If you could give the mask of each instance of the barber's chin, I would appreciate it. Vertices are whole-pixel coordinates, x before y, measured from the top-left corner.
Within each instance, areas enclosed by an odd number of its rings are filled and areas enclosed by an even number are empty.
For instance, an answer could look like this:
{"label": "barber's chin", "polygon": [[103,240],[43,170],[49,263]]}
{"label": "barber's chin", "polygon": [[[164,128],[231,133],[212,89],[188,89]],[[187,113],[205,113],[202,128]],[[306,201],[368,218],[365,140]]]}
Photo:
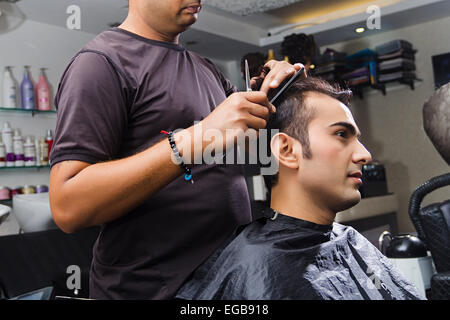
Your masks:
{"label": "barber's chin", "polygon": [[183,15],[184,21],[185,19],[185,24],[191,25],[197,21],[198,19],[198,13],[184,13]]}
{"label": "barber's chin", "polygon": [[182,33],[183,32],[186,30],[198,20],[196,19],[185,19],[187,20],[183,21],[182,25],[181,25],[183,29]]}

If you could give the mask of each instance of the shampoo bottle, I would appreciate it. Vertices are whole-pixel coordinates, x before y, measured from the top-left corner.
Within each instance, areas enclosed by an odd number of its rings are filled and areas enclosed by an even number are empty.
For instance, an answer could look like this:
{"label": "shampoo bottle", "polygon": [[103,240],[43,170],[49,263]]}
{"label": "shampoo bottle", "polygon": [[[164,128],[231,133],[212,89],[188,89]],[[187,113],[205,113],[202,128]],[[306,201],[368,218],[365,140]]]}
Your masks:
{"label": "shampoo bottle", "polygon": [[34,138],[35,144],[35,154],[36,166],[41,166],[40,147],[40,140],[37,136],[35,140]]}
{"label": "shampoo bottle", "polygon": [[27,136],[26,141],[24,145],[25,159],[25,166],[35,166],[36,164],[36,158],[35,145],[30,136]]}
{"label": "shampoo bottle", "polygon": [[274,50],[273,49],[269,49],[268,51],[268,55],[266,61],[267,62],[271,60],[274,60],[275,58]]}
{"label": "shampoo bottle", "polygon": [[48,155],[49,153],[48,148],[48,144],[46,143],[44,138],[42,137],[40,140],[39,144],[40,148],[40,162],[42,166],[47,166],[49,162],[48,159]]}
{"label": "shampoo bottle", "polygon": [[13,148],[13,137],[12,130],[10,126],[9,122],[5,122],[3,127],[2,132],[3,143],[5,144],[6,158],[6,166],[9,167],[14,167],[15,165],[15,156]]}
{"label": "shampoo bottle", "polygon": [[37,102],[38,110],[49,110],[51,109],[50,100],[50,88],[45,76],[45,71],[44,73],[45,68],[41,68],[41,72],[40,77],[38,83],[36,87]]}
{"label": "shampoo bottle", "polygon": [[3,142],[1,135],[0,137],[0,167],[5,167],[6,165],[6,151],[5,146]]}
{"label": "shampoo bottle", "polygon": [[16,167],[20,167],[24,166],[25,163],[24,158],[24,148],[23,139],[21,135],[20,134],[20,130],[15,128],[14,133],[13,142],[13,146],[15,157],[15,165]]}
{"label": "shampoo bottle", "polygon": [[16,95],[17,91],[17,87],[16,82],[13,76],[12,71],[10,66],[6,66],[5,69],[3,81],[3,102],[1,106],[0,104],[0,107],[9,108],[17,108],[17,97]]}
{"label": "shampoo bottle", "polygon": [[29,66],[25,66],[24,71],[24,77],[21,86],[22,108],[25,109],[35,109],[35,97],[34,86],[30,78],[29,73]]}
{"label": "shampoo bottle", "polygon": [[45,139],[45,141],[48,146],[48,153],[47,155],[49,160],[52,147],[53,141],[53,137],[52,130],[50,129],[48,130],[47,131],[47,135]]}

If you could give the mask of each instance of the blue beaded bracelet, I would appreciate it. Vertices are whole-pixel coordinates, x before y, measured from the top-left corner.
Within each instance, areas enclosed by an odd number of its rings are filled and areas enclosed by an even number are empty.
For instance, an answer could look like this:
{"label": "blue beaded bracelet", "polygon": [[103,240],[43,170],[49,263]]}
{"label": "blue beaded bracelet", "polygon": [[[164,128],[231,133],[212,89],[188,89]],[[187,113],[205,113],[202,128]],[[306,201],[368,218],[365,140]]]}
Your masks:
{"label": "blue beaded bracelet", "polygon": [[161,130],[161,133],[168,135],[168,139],[171,147],[180,166],[184,171],[185,172],[184,179],[187,181],[191,181],[191,183],[194,183],[193,178],[192,180],[193,175],[191,169],[187,167],[184,163],[182,158],[177,147],[176,146],[173,136],[173,132],[172,131],[166,132],[168,131]]}

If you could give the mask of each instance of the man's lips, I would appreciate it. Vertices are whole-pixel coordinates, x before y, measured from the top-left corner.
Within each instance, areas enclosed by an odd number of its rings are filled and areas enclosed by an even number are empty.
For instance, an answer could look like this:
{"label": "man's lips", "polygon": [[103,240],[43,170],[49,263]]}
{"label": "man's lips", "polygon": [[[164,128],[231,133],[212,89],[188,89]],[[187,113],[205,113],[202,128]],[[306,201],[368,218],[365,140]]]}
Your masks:
{"label": "man's lips", "polygon": [[361,171],[355,171],[357,172],[353,172],[348,175],[348,178],[350,178],[356,182],[360,184],[362,184],[363,183],[361,177],[362,179],[362,175]]}
{"label": "man's lips", "polygon": [[195,4],[191,5],[185,8],[184,10],[188,11],[190,13],[195,14],[200,12],[202,7],[200,4]]}
{"label": "man's lips", "polygon": [[360,178],[362,177],[362,172],[360,171],[356,171],[351,173],[347,176],[351,177]]}

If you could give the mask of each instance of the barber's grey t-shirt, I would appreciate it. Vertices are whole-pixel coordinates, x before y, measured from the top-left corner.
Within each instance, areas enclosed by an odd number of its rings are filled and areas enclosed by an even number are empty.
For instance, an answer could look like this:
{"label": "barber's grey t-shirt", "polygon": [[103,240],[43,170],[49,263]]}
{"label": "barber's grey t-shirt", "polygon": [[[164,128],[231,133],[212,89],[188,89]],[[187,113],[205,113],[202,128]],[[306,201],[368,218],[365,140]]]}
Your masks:
{"label": "barber's grey t-shirt", "polygon": [[[223,76],[210,61],[186,50],[180,45],[150,40],[118,28],[114,28],[98,35],[71,60],[61,79],[55,101],[58,113],[54,142],[51,154],[51,165],[67,160],[85,161],[92,164],[131,156],[148,148],[165,137],[159,132],[186,128],[203,119],[229,95],[237,90]],[[193,166],[194,185],[185,181],[182,175],[134,209],[115,221],[103,225],[98,239],[95,245],[90,277],[90,297],[100,299],[161,299],[172,298],[185,279],[198,266],[240,225],[250,222],[251,218],[249,199],[241,167],[237,165],[206,164]],[[109,192],[106,188],[92,192]]]}

